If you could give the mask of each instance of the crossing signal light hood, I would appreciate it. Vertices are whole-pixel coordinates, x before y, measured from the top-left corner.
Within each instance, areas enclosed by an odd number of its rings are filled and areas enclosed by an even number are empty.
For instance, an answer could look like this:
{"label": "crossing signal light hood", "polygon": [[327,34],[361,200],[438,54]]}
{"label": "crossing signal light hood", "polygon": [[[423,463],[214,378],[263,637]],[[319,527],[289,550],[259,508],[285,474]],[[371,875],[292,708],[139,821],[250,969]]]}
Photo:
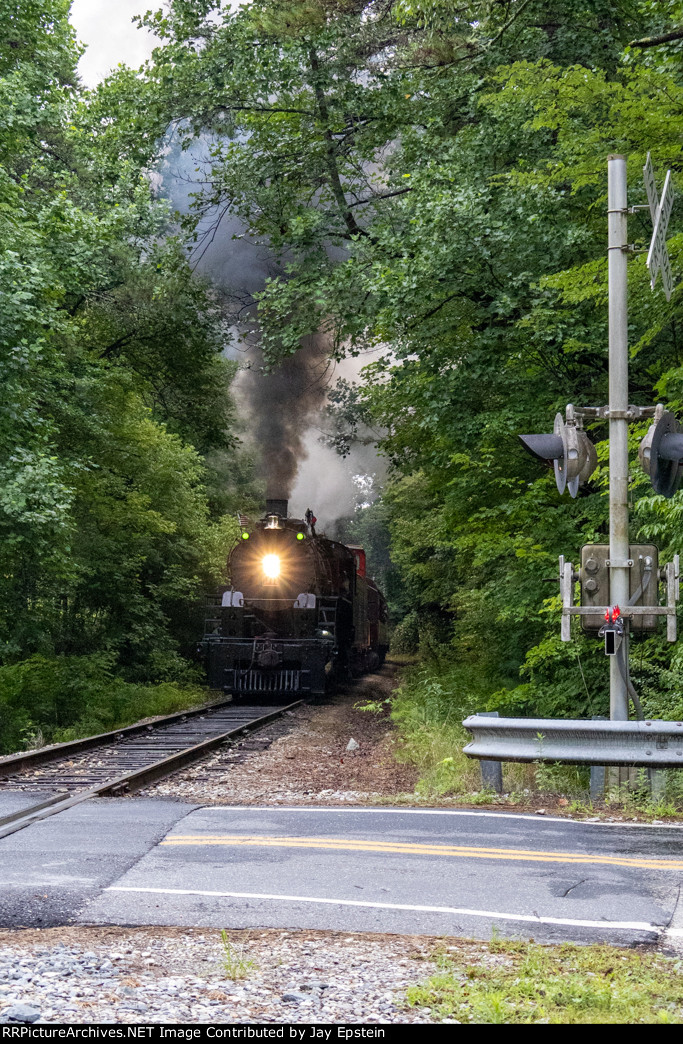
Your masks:
{"label": "crossing signal light hood", "polygon": [[580,485],[587,481],[597,466],[597,454],[595,448],[585,432],[574,424],[566,424],[560,412],[555,417],[553,434],[540,434],[518,435],[525,450],[554,468],[556,484],[560,494],[568,489],[572,497],[576,497]]}
{"label": "crossing signal light hood", "polygon": [[666,497],[672,497],[681,483],[681,466],[683,462],[683,435],[680,424],[674,414],[658,406],[654,422],[650,427],[639,448],[639,457],[643,468],[650,477],[653,488],[657,493]]}

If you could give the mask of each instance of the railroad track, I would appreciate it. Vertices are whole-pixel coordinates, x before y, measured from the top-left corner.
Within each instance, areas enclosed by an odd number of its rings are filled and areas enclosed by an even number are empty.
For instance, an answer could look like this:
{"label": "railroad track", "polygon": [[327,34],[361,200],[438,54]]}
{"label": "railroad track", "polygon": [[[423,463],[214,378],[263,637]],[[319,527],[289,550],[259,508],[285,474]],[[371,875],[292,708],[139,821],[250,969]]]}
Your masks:
{"label": "railroad track", "polygon": [[229,740],[266,725],[303,701],[299,701],[279,706],[244,705],[225,701],[202,708],[170,715],[148,724],[140,724],[83,739],[0,758],[0,789],[59,790],[42,801],[0,819],[0,838],[94,797],[118,796],[134,792],[202,758]]}

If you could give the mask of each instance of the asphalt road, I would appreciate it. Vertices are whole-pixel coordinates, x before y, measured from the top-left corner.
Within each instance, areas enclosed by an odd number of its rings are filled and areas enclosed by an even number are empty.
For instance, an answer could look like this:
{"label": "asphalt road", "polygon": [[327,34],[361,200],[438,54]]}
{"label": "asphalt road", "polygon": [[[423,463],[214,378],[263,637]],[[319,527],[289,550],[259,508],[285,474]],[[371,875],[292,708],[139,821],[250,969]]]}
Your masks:
{"label": "asphalt road", "polygon": [[[100,894],[103,888],[114,882],[161,840],[172,826],[192,809],[190,805],[141,799],[103,799],[84,803],[0,840],[0,927],[43,927],[72,923],[87,903]],[[0,818],[49,797],[49,793],[32,794],[3,791],[0,795]]]}
{"label": "asphalt road", "polygon": [[678,898],[683,880],[683,828],[576,822],[545,817],[474,811],[341,808],[202,808],[175,802],[144,799],[112,799],[83,804],[0,840],[0,925],[45,925],[69,922],[237,927],[277,927],[489,937],[494,929],[502,935],[543,940],[609,941],[627,945],[683,939],[683,922]]}

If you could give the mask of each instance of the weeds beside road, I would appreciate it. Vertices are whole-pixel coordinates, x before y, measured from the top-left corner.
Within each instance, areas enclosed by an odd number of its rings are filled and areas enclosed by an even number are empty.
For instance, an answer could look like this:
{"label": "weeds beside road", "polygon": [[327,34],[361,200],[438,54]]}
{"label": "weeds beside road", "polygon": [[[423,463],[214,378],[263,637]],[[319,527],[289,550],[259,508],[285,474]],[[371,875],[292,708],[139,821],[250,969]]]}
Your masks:
{"label": "weeds beside road", "polygon": [[461,723],[469,714],[486,709],[484,694],[491,686],[474,672],[439,660],[422,663],[413,661],[402,664],[400,684],[381,704],[365,703],[367,712],[390,711],[398,730],[395,755],[399,761],[414,766],[420,776],[413,795],[396,796],[398,800],[410,799],[435,804],[503,806],[516,809],[544,810],[579,816],[615,816],[650,820],[683,819],[683,770],[670,770],[665,773],[665,788],[660,796],[653,798],[646,769],[641,770],[631,787],[613,787],[599,804],[592,804],[589,794],[589,768],[583,766],[509,763],[503,765],[503,795],[482,788],[479,761],[465,757],[463,747],[472,739]]}
{"label": "weeds beside road", "polygon": [[645,950],[622,950],[608,946],[578,946],[569,944],[542,946],[534,943],[494,940],[480,947],[478,959],[473,960],[475,944],[450,945],[435,956],[440,970],[425,983],[408,989],[407,996],[410,1004],[428,1009],[432,1017],[466,1023],[507,1024],[552,1023],[559,1024],[682,1023],[683,1019],[683,961]]}

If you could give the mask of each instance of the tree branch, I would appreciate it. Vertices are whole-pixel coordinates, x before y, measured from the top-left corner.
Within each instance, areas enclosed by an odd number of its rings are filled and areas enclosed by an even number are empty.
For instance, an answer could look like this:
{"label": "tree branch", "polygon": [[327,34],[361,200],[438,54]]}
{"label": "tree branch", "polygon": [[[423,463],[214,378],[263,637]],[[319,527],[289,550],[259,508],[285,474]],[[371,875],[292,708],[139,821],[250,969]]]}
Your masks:
{"label": "tree branch", "polygon": [[511,27],[531,1],[532,0],[523,0],[523,1],[508,21],[503,26],[497,34],[492,39],[487,46],[489,48],[499,41],[507,30]]}
{"label": "tree branch", "polygon": [[226,103],[216,107],[215,112],[224,112],[241,111],[262,113],[275,114],[298,114],[305,115],[312,117],[314,114],[308,110],[297,108],[288,108],[272,107],[253,105]]}
{"label": "tree branch", "polygon": [[445,298],[437,305],[416,319],[408,328],[413,329],[432,316],[451,301],[460,295],[460,291],[456,291]]}
{"label": "tree branch", "polygon": [[657,36],[648,37],[638,40],[631,41],[629,44],[630,47],[646,48],[658,46],[683,38],[683,28],[679,28],[670,32]]}
{"label": "tree branch", "polygon": [[313,74],[313,87],[321,121],[323,125],[326,144],[326,163],[332,192],[349,232],[351,236],[361,235],[368,236],[367,232],[358,225],[348,205],[341,181],[337,165],[334,140],[330,128],[329,111],[326,98],[321,86],[319,74],[320,70],[316,52],[312,47],[308,54]]}
{"label": "tree branch", "polygon": [[414,191],[412,188],[407,187],[396,191],[384,194],[374,195],[370,197],[347,204],[349,208],[364,205],[376,201],[395,197]]}
{"label": "tree branch", "polygon": [[100,358],[109,358],[113,355],[115,351],[129,341],[136,335],[136,331],[134,330],[123,335],[113,342],[100,352]]}

